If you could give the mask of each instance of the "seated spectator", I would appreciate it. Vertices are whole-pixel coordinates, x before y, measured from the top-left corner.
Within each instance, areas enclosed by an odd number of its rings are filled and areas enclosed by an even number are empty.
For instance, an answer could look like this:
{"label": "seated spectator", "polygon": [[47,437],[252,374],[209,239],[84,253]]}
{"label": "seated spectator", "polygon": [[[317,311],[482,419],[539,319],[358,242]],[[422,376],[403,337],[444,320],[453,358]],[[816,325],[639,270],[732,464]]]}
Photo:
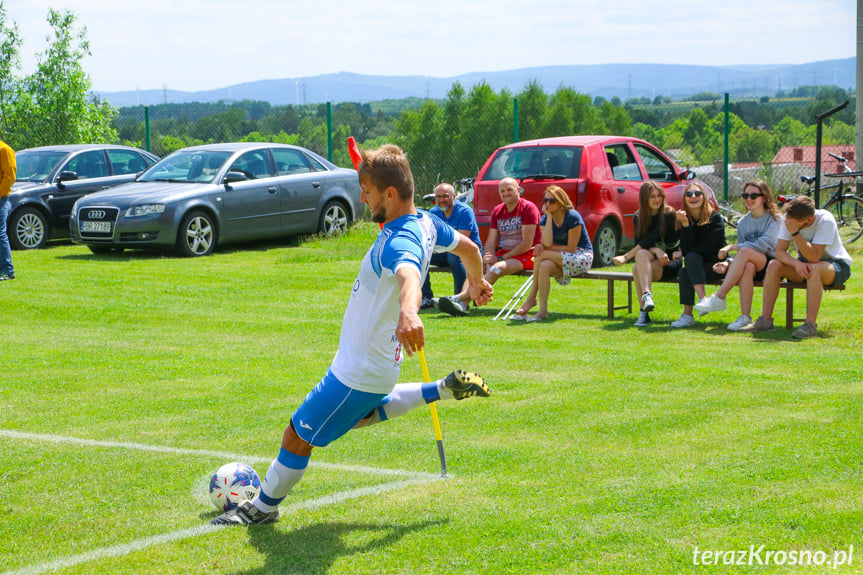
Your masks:
{"label": "seated spectator", "polygon": [[[434,192],[436,205],[429,211],[442,219],[459,232],[468,237],[482,250],[482,244],[480,239],[478,226],[472,209],[466,204],[455,200],[455,192],[453,186],[447,183],[437,185]],[[434,253],[431,258],[431,265],[451,268],[453,278],[453,294],[459,293],[465,288],[466,274],[465,269],[459,257],[450,252],[444,253]],[[421,309],[426,309],[435,306],[429,273],[422,287],[422,298]]]}
{"label": "seated spectator", "polygon": [[679,236],[676,226],[676,211],[666,203],[665,190],[656,182],[651,180],[642,184],[639,191],[639,209],[634,216],[635,246],[623,255],[616,256],[612,261],[617,265],[622,265],[631,258],[635,260],[632,271],[637,293],[641,294],[638,301],[640,309],[639,317],[634,325],[640,327],[649,326],[652,322],[648,314],[655,309],[652,293],[652,281],[675,278],[682,262],[679,246]]}
{"label": "seated spectator", "polygon": [[[529,271],[533,270],[533,246],[540,242],[540,234],[538,226],[540,215],[539,209],[532,203],[520,197],[521,191],[518,183],[514,178],[508,177],[499,181],[499,192],[502,203],[495,207],[492,213],[489,232],[484,249],[485,280],[493,285],[500,277],[525,270]],[[470,298],[468,290],[462,290],[459,294],[445,298],[439,298],[439,310],[454,316],[464,316],[468,314]]]}
{"label": "seated spectator", "polygon": [[706,298],[705,285],[707,280],[722,277],[712,268],[719,260],[719,252],[726,245],[725,234],[725,225],[720,213],[714,210],[707,198],[706,191],[700,183],[692,182],[684,190],[683,209],[677,211],[677,221],[680,238],[680,247],[684,263],[678,274],[680,303],[685,307],[679,319],[671,323],[672,327],[679,328],[695,326],[693,309],[696,293],[700,300]]}
{"label": "seated spectator", "polygon": [[[843,286],[850,276],[852,261],[840,238],[834,217],[828,210],[816,209],[813,199],[807,196],[799,196],[786,204],[784,225],[780,226],[774,259],[768,265],[763,284],[763,302],[761,316],[753,323],[740,330],[751,333],[774,330],[772,314],[783,277],[796,282],[805,282],[807,287],[807,309],[805,322],[791,334],[798,339],[815,337],[817,333],[817,318],[823,293],[824,286]],[[793,242],[798,258],[790,255],[787,250]]]}
{"label": "seated spectator", "polygon": [[[751,310],[754,293],[754,282],[762,279],[768,263],[773,257],[781,218],[780,212],[774,200],[772,192],[767,183],[761,180],[755,180],[745,184],[742,196],[747,212],[738,222],[737,231],[737,243],[725,246],[718,253],[720,261],[713,266],[717,273],[724,274],[725,278],[716,293],[698,302],[693,308],[701,315],[726,309],[726,296],[735,285],[739,285],[741,315],[726,328],[736,332],[751,322]],[[737,251],[734,259],[727,259],[729,253]]]}
{"label": "seated spectator", "polygon": [[[593,248],[582,217],[573,207],[570,199],[562,188],[553,184],[544,191],[542,214],[539,224],[541,232],[541,243],[534,246],[534,280],[530,291],[525,302],[513,316],[513,320],[539,321],[548,317],[547,305],[550,288],[550,280],[553,276],[560,286],[569,284],[571,278],[586,273],[591,267],[593,260]],[[527,317],[528,312],[537,304],[538,295],[539,310],[533,317]]]}

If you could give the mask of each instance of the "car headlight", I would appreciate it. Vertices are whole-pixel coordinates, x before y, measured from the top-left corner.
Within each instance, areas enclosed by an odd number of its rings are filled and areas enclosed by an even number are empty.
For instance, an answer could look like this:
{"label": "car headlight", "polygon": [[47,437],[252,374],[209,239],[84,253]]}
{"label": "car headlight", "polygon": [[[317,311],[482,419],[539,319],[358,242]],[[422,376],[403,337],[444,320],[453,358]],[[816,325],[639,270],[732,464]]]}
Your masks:
{"label": "car headlight", "polygon": [[132,217],[163,213],[165,209],[165,204],[143,204],[130,207],[125,214],[126,217]]}

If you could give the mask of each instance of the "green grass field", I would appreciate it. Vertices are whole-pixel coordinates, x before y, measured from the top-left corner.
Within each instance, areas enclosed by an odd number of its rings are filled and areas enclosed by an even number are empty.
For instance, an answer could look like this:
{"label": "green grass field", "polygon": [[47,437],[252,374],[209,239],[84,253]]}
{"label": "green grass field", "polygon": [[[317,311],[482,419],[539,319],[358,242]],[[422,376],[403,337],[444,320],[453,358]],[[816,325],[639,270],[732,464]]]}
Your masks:
{"label": "green grass field", "polygon": [[[222,464],[238,458],[264,474],[291,412],[323,374],[336,351],[342,314],[361,259],[376,229],[363,223],[345,238],[262,244],[223,250],[203,259],[178,259],[140,252],[97,257],[81,246],[59,245],[43,251],[14,253],[17,280],[0,284],[0,543],[0,573],[127,574],[250,574],[703,573],[863,573],[863,358],[863,253],[859,249],[847,291],[825,296],[816,340],[793,341],[785,329],[761,337],[727,332],[724,326],[739,315],[735,290],[726,311],[705,316],[693,330],[677,331],[667,325],[681,314],[675,285],[657,285],[654,325],[642,331],[632,327],[634,314],[605,319],[605,283],[583,281],[551,288],[552,321],[536,324],[491,322],[524,278],[502,278],[493,304],[461,319],[424,311],[429,368],[434,378],[460,367],[481,372],[495,392],[491,398],[438,404],[451,477],[441,481],[429,409],[351,434],[316,453],[304,480],[283,505],[283,521],[272,527],[213,529],[206,522],[217,514],[205,499],[206,479]],[[722,565],[733,552],[764,547],[751,568]],[[790,556],[832,562],[854,546],[850,565],[792,566]],[[719,566],[694,565],[695,551],[722,551]],[[403,364],[402,381],[420,381],[420,363],[412,357]],[[433,280],[439,296],[451,289],[451,277],[437,273]],[[760,565],[768,551],[778,554],[772,564]],[[781,297],[776,317],[785,315]]]}

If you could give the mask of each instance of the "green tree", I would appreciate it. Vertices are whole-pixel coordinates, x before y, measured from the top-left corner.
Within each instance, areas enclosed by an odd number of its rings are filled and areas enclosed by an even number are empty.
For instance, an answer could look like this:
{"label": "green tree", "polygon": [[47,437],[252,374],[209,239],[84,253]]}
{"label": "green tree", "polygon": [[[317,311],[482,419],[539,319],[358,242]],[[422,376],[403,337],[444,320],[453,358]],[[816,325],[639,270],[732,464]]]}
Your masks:
{"label": "green tree", "polygon": [[28,97],[16,101],[20,122],[15,132],[31,146],[37,145],[69,143],[117,142],[118,136],[112,124],[117,112],[106,102],[101,102],[90,96],[91,82],[81,64],[82,59],[91,54],[86,37],[86,28],[75,31],[76,17],[69,11],[60,12],[50,9],[47,20],[52,29],[48,48],[40,56],[36,71],[22,81],[24,91]]}
{"label": "green tree", "polygon": [[16,22],[8,22],[4,8],[4,3],[0,0],[0,130],[2,130],[2,138],[14,148],[18,149],[21,142],[15,138],[15,129],[18,123],[16,102],[25,97],[21,92],[22,85],[16,79],[16,72],[20,66],[20,49],[22,42]]}
{"label": "green tree", "polygon": [[529,82],[521,92],[517,95],[519,106],[519,140],[530,140],[542,137],[542,132],[545,121],[545,116],[548,104],[548,97],[543,90],[541,84],[535,79]]}
{"label": "green tree", "polygon": [[798,120],[789,115],[785,115],[773,128],[773,134],[778,146],[794,146],[813,145],[815,141],[815,131],[814,127],[808,127]]}
{"label": "green tree", "polygon": [[741,130],[740,137],[736,141],[736,146],[732,155],[733,159],[739,162],[754,162],[771,163],[774,155],[777,150],[774,146],[774,140],[770,133],[765,130],[758,130],[746,127]]}

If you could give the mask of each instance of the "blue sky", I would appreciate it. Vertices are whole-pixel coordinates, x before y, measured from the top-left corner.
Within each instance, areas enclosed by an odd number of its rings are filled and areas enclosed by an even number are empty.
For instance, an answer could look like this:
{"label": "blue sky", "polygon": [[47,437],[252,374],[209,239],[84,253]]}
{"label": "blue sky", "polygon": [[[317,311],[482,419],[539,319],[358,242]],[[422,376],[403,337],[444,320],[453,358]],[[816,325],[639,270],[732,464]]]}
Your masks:
{"label": "blue sky", "polygon": [[536,66],[606,63],[652,63],[704,65],[793,64],[855,56],[856,48],[856,2],[852,0],[613,0],[497,0],[493,1],[439,0],[434,2],[322,0],[318,2],[291,0],[151,0],[133,3],[126,0],[2,0],[8,20],[15,21],[23,38],[22,73],[32,72],[49,30],[45,19],[49,8],[72,11],[86,28],[92,55],[82,62],[95,90],[110,91],[166,88],[190,91],[215,88],[260,79],[295,78],[342,71],[380,75],[422,75],[447,77],[469,72],[495,71]]}

